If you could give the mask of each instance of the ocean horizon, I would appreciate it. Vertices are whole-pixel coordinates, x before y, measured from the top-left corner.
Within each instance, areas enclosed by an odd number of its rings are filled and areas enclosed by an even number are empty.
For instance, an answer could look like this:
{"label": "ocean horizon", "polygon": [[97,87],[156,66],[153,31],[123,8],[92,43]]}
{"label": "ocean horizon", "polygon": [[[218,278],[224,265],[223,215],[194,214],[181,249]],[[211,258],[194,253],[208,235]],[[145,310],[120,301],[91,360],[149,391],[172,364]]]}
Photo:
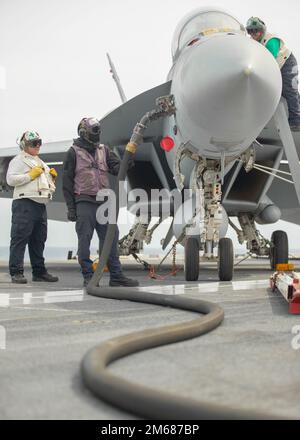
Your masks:
{"label": "ocean horizon", "polygon": [[[72,253],[72,257],[75,257],[77,254],[77,247],[57,247],[45,246],[44,256],[46,260],[53,260],[66,261],[68,258],[68,254],[70,250]],[[140,253],[148,256],[163,256],[168,251],[162,251],[161,248],[157,248],[148,246]],[[8,261],[9,257],[9,247],[0,246],[0,261]],[[91,247],[91,256],[97,256],[98,252],[97,247]],[[183,247],[178,245],[177,250],[178,255],[183,253]],[[29,257],[28,250],[26,247],[25,258],[25,262],[29,262]]]}
{"label": "ocean horizon", "polygon": [[[75,257],[77,254],[77,247],[56,247],[46,246],[44,254],[46,260],[51,261],[51,260],[66,261],[68,258],[68,254],[70,250],[72,253],[72,257]],[[146,246],[140,254],[150,257],[163,257],[169,249],[169,247],[164,251],[161,250],[161,248]],[[7,261],[8,263],[9,255],[9,247],[0,246],[0,261],[4,262]],[[233,248],[236,256],[241,256],[246,254],[246,248],[241,246]],[[300,257],[300,249],[290,249],[289,253],[291,256]],[[177,255],[181,255],[185,252],[183,246],[178,245],[176,250]],[[97,247],[91,247],[91,256],[97,256],[98,252]],[[25,256],[25,262],[29,262],[29,258],[28,249],[26,249]]]}

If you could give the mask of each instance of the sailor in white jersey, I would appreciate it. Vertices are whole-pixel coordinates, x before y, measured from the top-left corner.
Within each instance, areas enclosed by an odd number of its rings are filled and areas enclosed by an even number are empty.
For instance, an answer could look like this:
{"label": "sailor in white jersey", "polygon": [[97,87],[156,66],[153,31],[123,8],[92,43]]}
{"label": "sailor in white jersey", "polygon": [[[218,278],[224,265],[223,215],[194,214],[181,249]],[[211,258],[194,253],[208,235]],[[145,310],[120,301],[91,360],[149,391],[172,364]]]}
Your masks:
{"label": "sailor in white jersey", "polygon": [[56,282],[59,278],[49,274],[46,269],[43,255],[45,244],[47,237],[47,217],[46,204],[50,201],[55,190],[55,180],[57,173],[55,169],[50,169],[38,156],[42,142],[38,133],[34,131],[26,131],[22,136],[20,140],[20,146],[21,152],[11,160],[7,173],[7,183],[14,188],[12,208],[12,218],[10,252],[9,267],[12,282],[22,284],[27,283],[27,279],[24,276],[24,255],[27,244],[32,268],[32,280],[37,281]]}

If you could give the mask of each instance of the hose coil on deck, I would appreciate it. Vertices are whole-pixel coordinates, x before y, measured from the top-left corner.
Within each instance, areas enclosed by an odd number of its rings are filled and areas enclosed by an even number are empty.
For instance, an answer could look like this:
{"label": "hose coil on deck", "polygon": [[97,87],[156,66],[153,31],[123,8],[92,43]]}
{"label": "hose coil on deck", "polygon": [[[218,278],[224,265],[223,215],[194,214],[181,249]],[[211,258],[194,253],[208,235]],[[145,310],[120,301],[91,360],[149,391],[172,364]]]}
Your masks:
{"label": "hose coil on deck", "polygon": [[[81,364],[81,370],[84,383],[97,396],[109,403],[144,418],[153,419],[195,419],[199,420],[218,419],[269,419],[274,417],[265,414],[201,402],[139,385],[118,377],[107,370],[107,366],[112,362],[139,351],[189,339],[202,335],[216,328],[222,321],[224,317],[223,309],[218,305],[205,301],[178,295],[159,295],[149,292],[142,292],[137,289],[119,288],[100,288],[99,284],[107,261],[115,234],[116,224],[109,224],[98,266],[87,288],[87,293],[98,297],[139,302],[165,306],[200,313],[202,316],[184,323],[145,330],[114,338],[91,349],[84,357]],[[118,183],[125,179],[129,160],[135,152],[135,147],[142,142],[144,132],[151,121],[174,114],[176,110],[172,96],[158,99],[159,109],[146,114],[136,126],[126,149],[120,168],[117,180],[116,201],[116,210],[118,215],[119,202]]]}

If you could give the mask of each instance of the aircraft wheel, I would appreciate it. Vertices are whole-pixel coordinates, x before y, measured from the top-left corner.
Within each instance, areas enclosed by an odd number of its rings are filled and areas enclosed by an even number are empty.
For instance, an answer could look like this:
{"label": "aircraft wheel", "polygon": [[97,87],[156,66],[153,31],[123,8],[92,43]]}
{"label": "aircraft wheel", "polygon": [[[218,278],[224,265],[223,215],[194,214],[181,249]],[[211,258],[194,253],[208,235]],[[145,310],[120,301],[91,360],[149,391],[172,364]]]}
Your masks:
{"label": "aircraft wheel", "polygon": [[197,239],[191,237],[186,240],[185,247],[185,280],[188,281],[194,281],[198,280],[199,274],[199,244]]}
{"label": "aircraft wheel", "polygon": [[287,264],[288,262],[289,247],[288,244],[288,237],[285,231],[281,231],[280,230],[272,232],[271,241],[272,245],[270,249],[270,262],[271,268],[272,270],[276,270],[276,265],[279,264]]}
{"label": "aircraft wheel", "polygon": [[231,281],[233,277],[233,270],[234,260],[233,245],[232,240],[228,238],[221,238],[219,242],[218,255],[218,273],[220,281]]}

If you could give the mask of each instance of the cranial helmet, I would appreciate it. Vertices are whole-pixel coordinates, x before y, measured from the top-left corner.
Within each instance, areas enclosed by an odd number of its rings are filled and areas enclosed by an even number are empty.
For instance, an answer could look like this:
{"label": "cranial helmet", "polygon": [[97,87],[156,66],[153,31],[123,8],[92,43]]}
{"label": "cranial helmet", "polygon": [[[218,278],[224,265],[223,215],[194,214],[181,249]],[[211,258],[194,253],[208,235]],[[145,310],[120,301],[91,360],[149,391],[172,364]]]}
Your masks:
{"label": "cranial helmet", "polygon": [[248,33],[258,32],[262,32],[265,33],[266,31],[266,26],[265,24],[260,18],[256,17],[252,17],[247,20],[246,28]]}
{"label": "cranial helmet", "polygon": [[21,150],[22,150],[26,149],[24,148],[30,146],[34,147],[41,146],[42,142],[42,140],[39,134],[35,131],[27,131],[23,133],[20,139],[19,145]]}
{"label": "cranial helmet", "polygon": [[95,118],[83,118],[80,122],[78,126],[78,134],[80,138],[90,143],[94,144],[98,144],[100,141],[100,137],[101,129],[99,120]]}

